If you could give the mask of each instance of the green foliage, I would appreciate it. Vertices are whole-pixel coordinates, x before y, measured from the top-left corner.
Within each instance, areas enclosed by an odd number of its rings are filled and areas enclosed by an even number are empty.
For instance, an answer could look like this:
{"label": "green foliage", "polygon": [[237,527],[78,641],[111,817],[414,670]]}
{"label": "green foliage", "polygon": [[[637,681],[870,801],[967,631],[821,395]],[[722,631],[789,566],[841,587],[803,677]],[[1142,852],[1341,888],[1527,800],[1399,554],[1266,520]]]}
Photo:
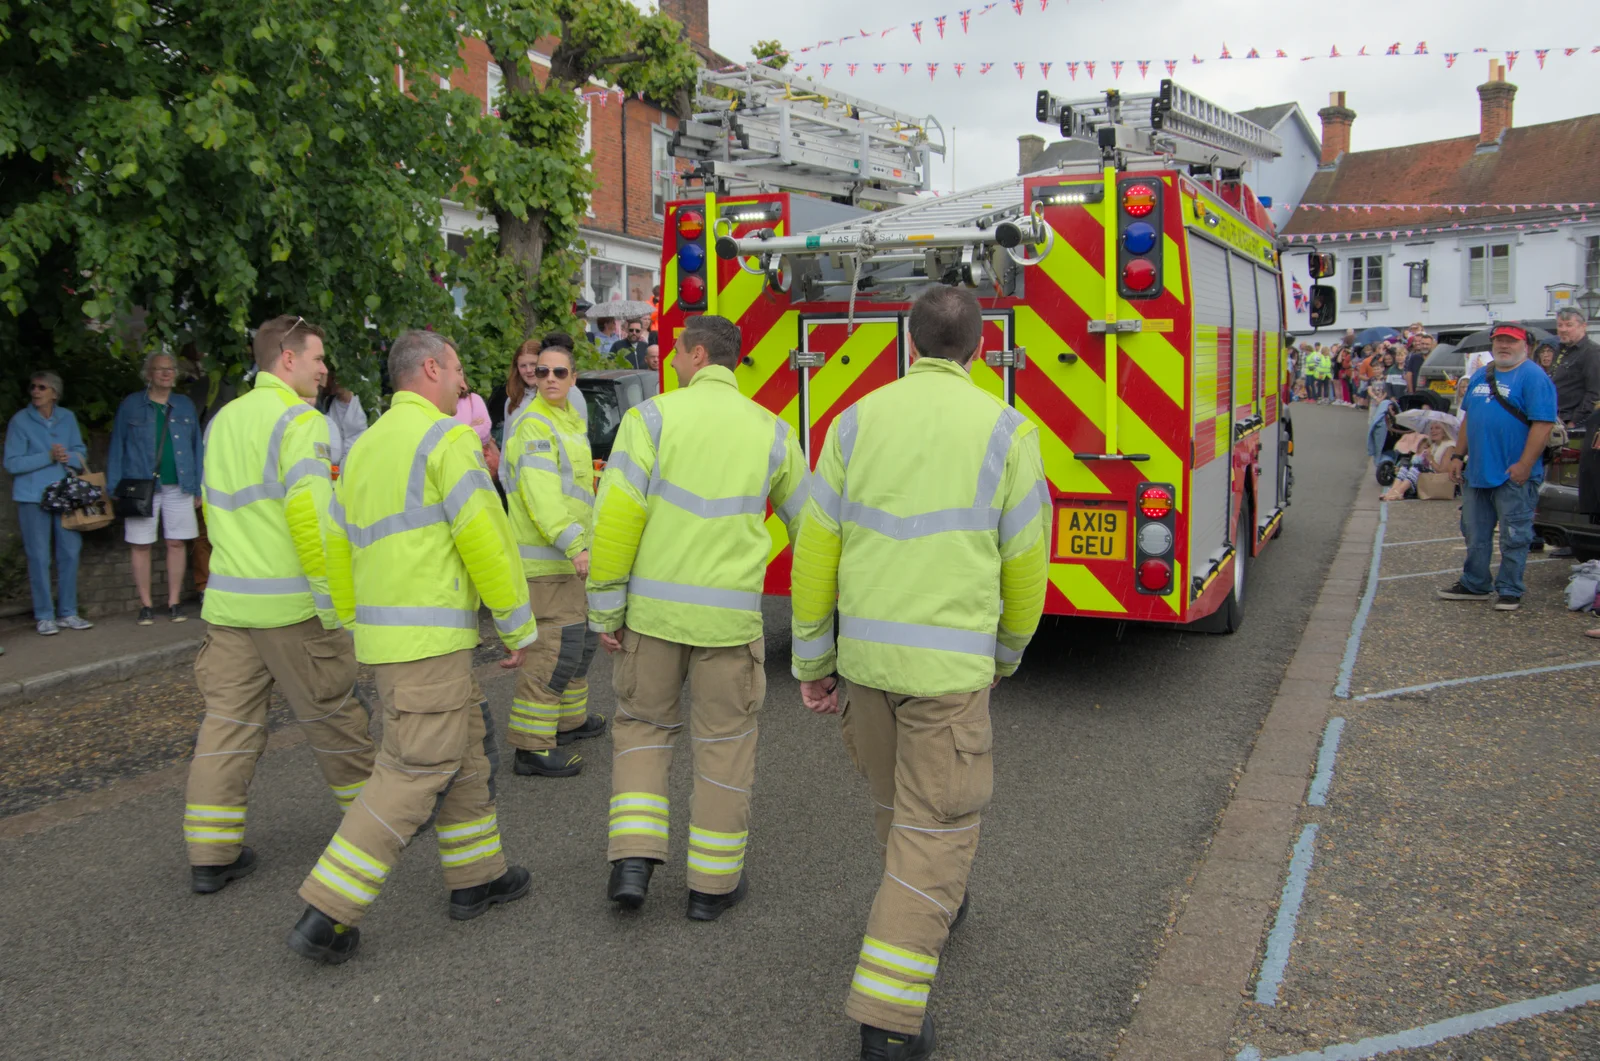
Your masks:
{"label": "green foliage", "polygon": [[[455,273],[467,291],[462,351],[474,383],[485,376],[503,379],[515,348],[525,338],[561,328],[579,338],[579,362],[584,368],[614,363],[584,342],[581,324],[571,318],[571,306],[578,296],[582,244],[579,232],[594,185],[590,156],[580,150],[589,105],[580,95],[597,79],[653,100],[675,102],[695,79],[696,59],[676,22],[658,13],[646,14],[628,0],[503,0],[467,6],[468,31],[484,40],[504,72],[497,119],[489,119],[504,135],[485,145],[473,172],[476,182],[460,191],[472,204],[495,217],[499,231],[480,237]],[[537,42],[560,37],[552,53],[549,74],[536,77],[527,55]]]}
{"label": "green foliage", "polygon": [[751,50],[752,57],[759,63],[773,69],[782,69],[788,62],[788,54],[779,40],[758,40]]}
{"label": "green foliage", "polygon": [[[328,328],[330,354],[354,389],[373,395],[376,344],[405,326],[453,327],[451,299],[431,275],[447,258],[439,232],[440,204],[495,136],[470,96],[436,92],[426,71],[452,68],[459,42],[450,5],[441,0],[411,0],[404,12],[390,0],[0,0],[0,358],[0,379],[46,364],[67,376],[73,406],[89,420],[102,419],[128,387],[127,366],[152,348],[195,345],[212,380],[236,376],[248,359],[246,328],[278,312],[300,313]],[[396,49],[404,50],[411,99],[399,91],[395,74]]]}

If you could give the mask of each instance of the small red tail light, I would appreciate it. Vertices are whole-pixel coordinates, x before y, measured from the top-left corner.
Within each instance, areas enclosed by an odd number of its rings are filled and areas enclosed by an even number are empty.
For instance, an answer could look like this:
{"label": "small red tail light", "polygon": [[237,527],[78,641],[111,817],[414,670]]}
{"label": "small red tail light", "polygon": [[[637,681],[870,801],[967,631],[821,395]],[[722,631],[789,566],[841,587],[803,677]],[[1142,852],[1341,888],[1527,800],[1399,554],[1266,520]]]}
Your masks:
{"label": "small red tail light", "polygon": [[1165,518],[1171,511],[1173,506],[1173,498],[1171,492],[1162,487],[1148,487],[1139,494],[1138,503],[1140,511],[1146,518],[1155,519]]}
{"label": "small red tail light", "polygon": [[1139,218],[1147,217],[1154,211],[1156,198],[1155,190],[1149,184],[1138,183],[1127,186],[1124,190],[1123,209],[1130,217]]}
{"label": "small red tail light", "polygon": [[679,236],[688,240],[698,240],[705,230],[704,217],[698,210],[688,210],[679,213],[677,219],[677,228]]}
{"label": "small red tail light", "polygon": [[1125,268],[1123,281],[1127,288],[1134,291],[1147,291],[1155,285],[1157,277],[1154,265],[1146,259],[1139,258],[1129,261]]}
{"label": "small red tail light", "polygon": [[706,292],[706,283],[697,275],[687,275],[682,278],[679,285],[679,298],[681,302],[690,305],[697,305],[705,302]]}
{"label": "small red tail light", "polygon": [[1164,590],[1169,584],[1171,579],[1171,568],[1165,561],[1150,559],[1140,564],[1138,568],[1138,579],[1142,588],[1151,592]]}

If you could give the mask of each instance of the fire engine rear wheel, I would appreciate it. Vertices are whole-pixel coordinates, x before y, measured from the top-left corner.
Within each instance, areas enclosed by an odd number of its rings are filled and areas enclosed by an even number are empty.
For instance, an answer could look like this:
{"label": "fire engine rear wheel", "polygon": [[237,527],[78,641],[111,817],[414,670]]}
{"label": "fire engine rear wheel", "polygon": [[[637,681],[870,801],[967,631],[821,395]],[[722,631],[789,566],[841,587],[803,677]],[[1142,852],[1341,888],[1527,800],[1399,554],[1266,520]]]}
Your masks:
{"label": "fire engine rear wheel", "polygon": [[1212,632],[1223,634],[1234,634],[1244,623],[1243,603],[1245,598],[1253,538],[1253,514],[1249,499],[1245,496],[1241,504],[1234,539],[1235,544],[1233,585],[1226,600],[1213,617]]}

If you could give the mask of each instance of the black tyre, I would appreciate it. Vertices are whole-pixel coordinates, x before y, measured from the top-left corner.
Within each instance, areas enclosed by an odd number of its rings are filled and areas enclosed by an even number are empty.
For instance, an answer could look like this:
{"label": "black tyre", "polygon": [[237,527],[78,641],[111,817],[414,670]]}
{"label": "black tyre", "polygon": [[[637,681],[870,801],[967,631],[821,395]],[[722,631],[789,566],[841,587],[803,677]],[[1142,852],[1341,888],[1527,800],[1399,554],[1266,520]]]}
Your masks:
{"label": "black tyre", "polygon": [[1218,611],[1195,625],[1203,632],[1226,635],[1238,632],[1244,621],[1244,606],[1253,539],[1253,511],[1247,496],[1241,505],[1234,540],[1234,580],[1228,596]]}

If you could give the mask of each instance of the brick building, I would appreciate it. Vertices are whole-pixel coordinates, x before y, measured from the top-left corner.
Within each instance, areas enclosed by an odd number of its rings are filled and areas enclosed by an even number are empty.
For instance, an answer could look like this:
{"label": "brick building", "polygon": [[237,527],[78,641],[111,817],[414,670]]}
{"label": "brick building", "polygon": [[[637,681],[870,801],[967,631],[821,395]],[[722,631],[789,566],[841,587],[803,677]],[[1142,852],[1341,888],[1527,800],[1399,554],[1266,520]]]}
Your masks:
{"label": "brick building", "polygon": [[[593,152],[592,170],[597,181],[587,221],[581,232],[590,252],[583,269],[583,297],[598,303],[619,298],[648,300],[659,275],[664,205],[673,194],[672,177],[662,175],[680,168],[666,150],[678,119],[651,101],[635,98],[597,82],[585,94],[590,112],[583,149]],[[460,53],[464,65],[450,74],[449,87],[475,95],[487,110],[493,108],[503,76],[482,40],[466,39]],[[729,62],[709,48],[708,0],[661,0],[661,10],[684,26],[688,40],[704,61],[726,66]],[[494,220],[447,201],[443,224],[448,242],[459,250],[469,229],[494,227]],[[553,41],[540,41],[532,56],[536,77],[544,78]]]}

